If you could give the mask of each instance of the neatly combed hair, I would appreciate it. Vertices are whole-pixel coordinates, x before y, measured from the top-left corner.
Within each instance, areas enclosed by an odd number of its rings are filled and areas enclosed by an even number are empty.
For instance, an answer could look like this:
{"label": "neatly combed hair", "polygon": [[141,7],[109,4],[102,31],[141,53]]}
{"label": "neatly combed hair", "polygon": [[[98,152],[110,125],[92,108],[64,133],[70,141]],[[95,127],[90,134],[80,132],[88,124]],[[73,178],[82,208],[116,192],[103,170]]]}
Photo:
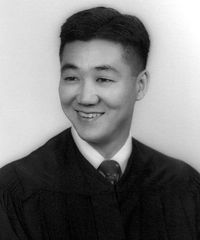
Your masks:
{"label": "neatly combed hair", "polygon": [[120,43],[125,47],[131,47],[136,53],[140,59],[144,69],[146,66],[149,51],[150,43],[149,35],[145,27],[141,21],[137,17],[130,15],[122,14],[116,10],[111,8],[101,7],[96,7],[90,9],[84,10],[76,13],[67,19],[66,22],[62,25],[61,30],[60,38],[61,38],[60,50],[59,54],[61,59],[65,44],[78,40],[84,41],[88,41],[94,39],[99,39],[110,40],[115,42]]}

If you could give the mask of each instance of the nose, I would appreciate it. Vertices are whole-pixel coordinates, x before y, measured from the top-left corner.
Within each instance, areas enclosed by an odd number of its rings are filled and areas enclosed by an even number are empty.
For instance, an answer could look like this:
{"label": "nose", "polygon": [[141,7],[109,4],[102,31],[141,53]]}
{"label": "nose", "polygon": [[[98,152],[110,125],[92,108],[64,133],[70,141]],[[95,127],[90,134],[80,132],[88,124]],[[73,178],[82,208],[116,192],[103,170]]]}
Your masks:
{"label": "nose", "polygon": [[80,86],[79,93],[77,95],[77,102],[82,105],[94,105],[98,103],[99,101],[99,97],[98,97],[96,89],[93,83],[89,81],[84,81]]}

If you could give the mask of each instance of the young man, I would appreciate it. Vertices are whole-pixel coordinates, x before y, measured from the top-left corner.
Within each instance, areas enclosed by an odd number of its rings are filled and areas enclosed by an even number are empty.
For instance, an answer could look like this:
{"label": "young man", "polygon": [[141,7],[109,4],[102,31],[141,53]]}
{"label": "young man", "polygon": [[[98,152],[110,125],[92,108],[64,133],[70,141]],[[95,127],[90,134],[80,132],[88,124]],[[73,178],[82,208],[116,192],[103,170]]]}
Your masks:
{"label": "young man", "polygon": [[61,73],[59,92],[62,107],[64,112],[72,124],[72,128],[68,129],[51,139],[44,145],[29,155],[2,168],[0,172],[0,240],[54,239],[109,240],[135,239],[154,240],[159,239],[184,240],[200,239],[200,178],[198,173],[185,163],[166,156],[146,146],[135,139],[131,138],[130,129],[135,102],[143,98],[147,89],[149,78],[146,66],[150,43],[148,34],[143,24],[136,17],[122,14],[112,8],[97,7],[74,14],[62,25],[60,53]]}

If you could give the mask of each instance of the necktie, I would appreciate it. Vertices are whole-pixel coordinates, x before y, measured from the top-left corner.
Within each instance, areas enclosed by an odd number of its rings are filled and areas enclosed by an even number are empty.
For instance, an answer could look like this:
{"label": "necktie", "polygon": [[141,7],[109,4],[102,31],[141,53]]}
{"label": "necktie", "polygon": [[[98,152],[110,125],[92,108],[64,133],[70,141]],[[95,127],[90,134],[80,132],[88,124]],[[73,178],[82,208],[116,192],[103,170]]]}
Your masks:
{"label": "necktie", "polygon": [[119,179],[121,177],[122,173],[120,166],[117,161],[111,160],[104,160],[100,165],[98,168],[98,170],[111,184],[115,184]]}

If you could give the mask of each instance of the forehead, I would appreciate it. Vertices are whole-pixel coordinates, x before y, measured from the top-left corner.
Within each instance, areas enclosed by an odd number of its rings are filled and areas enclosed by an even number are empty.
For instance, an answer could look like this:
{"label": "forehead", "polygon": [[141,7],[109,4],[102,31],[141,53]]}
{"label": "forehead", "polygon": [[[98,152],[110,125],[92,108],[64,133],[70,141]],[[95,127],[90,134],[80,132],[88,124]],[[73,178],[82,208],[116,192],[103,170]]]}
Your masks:
{"label": "forehead", "polygon": [[95,65],[103,64],[107,64],[119,62],[123,62],[125,65],[124,57],[123,59],[124,50],[121,44],[112,42],[111,41],[101,40],[91,40],[89,41],[76,41],[69,43],[65,45],[61,59],[61,64],[70,61],[73,63],[79,64],[83,67]]}
{"label": "forehead", "polygon": [[115,42],[108,40],[97,39],[93,39],[88,41],[79,41],[79,40],[68,43],[65,46],[60,60],[62,68],[65,64],[73,64],[79,68],[88,69],[94,69],[99,66],[104,65],[109,65],[115,68],[120,71],[126,71],[132,75],[137,76],[141,69],[141,64],[137,54],[136,54],[134,50],[124,46],[120,43]]}

